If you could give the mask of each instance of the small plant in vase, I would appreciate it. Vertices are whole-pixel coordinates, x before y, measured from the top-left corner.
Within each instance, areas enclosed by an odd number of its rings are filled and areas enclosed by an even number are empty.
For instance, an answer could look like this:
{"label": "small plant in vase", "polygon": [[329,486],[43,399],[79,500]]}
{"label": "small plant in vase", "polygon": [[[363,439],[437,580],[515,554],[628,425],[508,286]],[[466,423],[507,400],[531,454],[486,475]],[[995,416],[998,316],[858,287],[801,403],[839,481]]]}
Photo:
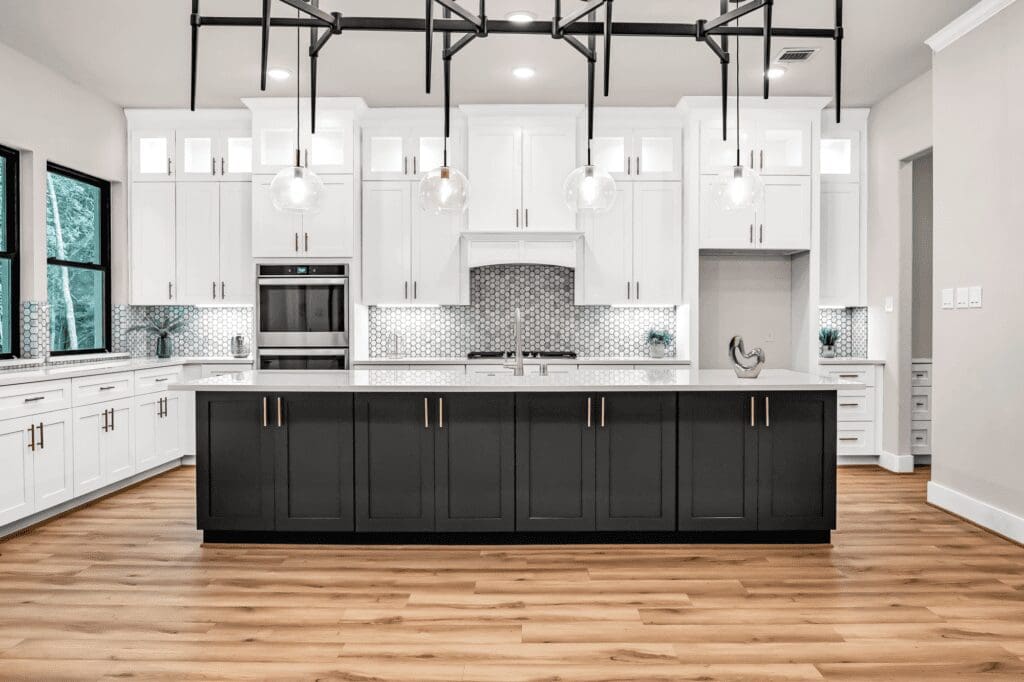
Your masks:
{"label": "small plant in vase", "polygon": [[163,359],[171,357],[173,350],[171,335],[185,327],[186,321],[182,315],[172,317],[169,313],[165,312],[158,316],[149,311],[145,314],[145,318],[142,324],[131,327],[128,331],[144,330],[156,334],[157,338],[156,349],[156,356]]}
{"label": "small plant in vase", "polygon": [[822,327],[819,332],[819,341],[822,347],[821,356],[824,358],[834,358],[836,355],[835,347],[840,337],[840,331],[832,327]]}
{"label": "small plant in vase", "polygon": [[667,349],[672,343],[674,339],[674,335],[666,330],[652,330],[647,333],[647,344],[651,346],[651,356],[655,358],[661,358],[665,357]]}

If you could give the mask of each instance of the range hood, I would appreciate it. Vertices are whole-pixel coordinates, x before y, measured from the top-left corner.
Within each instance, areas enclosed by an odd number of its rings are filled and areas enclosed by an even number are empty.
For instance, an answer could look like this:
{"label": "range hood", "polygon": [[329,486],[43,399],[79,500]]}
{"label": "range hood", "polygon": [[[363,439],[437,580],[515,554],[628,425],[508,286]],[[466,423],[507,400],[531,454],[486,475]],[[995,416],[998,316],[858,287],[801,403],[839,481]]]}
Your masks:
{"label": "range hood", "polygon": [[486,232],[462,232],[462,262],[464,269],[495,265],[524,264],[551,265],[576,269],[582,267],[583,249],[583,232],[542,232],[538,231]]}

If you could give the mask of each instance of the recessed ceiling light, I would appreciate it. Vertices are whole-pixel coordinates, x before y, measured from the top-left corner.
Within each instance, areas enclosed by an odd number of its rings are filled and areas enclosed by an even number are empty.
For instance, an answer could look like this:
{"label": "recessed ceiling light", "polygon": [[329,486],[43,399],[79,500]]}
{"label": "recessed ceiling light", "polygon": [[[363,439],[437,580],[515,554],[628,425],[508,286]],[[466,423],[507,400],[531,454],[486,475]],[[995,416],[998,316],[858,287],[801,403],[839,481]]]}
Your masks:
{"label": "recessed ceiling light", "polygon": [[510,13],[506,15],[506,19],[509,21],[522,24],[529,23],[535,20],[535,16],[530,12],[519,10]]}
{"label": "recessed ceiling light", "polygon": [[267,74],[272,80],[279,81],[286,81],[291,77],[292,73],[290,70],[283,68],[278,68],[277,67],[268,69]]}
{"label": "recessed ceiling light", "polygon": [[769,79],[778,79],[782,77],[787,73],[787,69],[785,67],[778,65],[773,65],[767,70],[766,74]]}
{"label": "recessed ceiling light", "polygon": [[523,80],[529,80],[535,76],[535,71],[532,67],[524,66],[513,68],[512,74],[518,79]]}

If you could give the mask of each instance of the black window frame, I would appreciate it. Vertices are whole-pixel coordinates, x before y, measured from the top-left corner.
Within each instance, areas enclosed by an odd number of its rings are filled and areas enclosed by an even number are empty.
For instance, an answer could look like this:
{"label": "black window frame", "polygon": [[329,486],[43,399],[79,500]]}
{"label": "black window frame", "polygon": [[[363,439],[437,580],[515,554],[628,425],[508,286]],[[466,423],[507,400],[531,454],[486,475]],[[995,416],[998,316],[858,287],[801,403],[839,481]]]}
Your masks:
{"label": "black window frame", "polygon": [[5,161],[7,170],[4,205],[6,213],[5,223],[7,231],[6,238],[6,251],[0,251],[0,257],[10,260],[11,266],[11,293],[10,297],[11,343],[11,353],[0,352],[0,360],[18,358],[20,354],[20,267],[19,258],[20,219],[19,196],[20,198],[19,177],[20,153],[14,149],[0,145],[0,155]]}
{"label": "black window frame", "polygon": [[[112,352],[111,328],[112,305],[111,298],[111,257],[110,238],[111,216],[111,184],[107,181],[52,162],[47,162],[47,173],[55,173],[98,188],[100,192],[100,264],[95,264],[70,261],[47,257],[47,266],[53,265],[98,271],[104,273],[104,321],[103,325],[104,335],[104,346],[99,348],[54,351],[53,346],[53,338],[50,339],[50,355],[58,357]],[[49,301],[49,291],[46,299]]]}

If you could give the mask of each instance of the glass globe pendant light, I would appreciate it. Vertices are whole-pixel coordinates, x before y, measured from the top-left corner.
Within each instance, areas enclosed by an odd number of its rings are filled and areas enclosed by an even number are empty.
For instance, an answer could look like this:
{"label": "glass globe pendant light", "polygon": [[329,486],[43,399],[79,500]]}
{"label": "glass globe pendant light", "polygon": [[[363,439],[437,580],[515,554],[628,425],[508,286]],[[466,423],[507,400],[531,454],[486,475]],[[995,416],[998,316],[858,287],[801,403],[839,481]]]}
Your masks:
{"label": "glass globe pendant light", "polygon": [[[762,201],[764,193],[764,183],[759,173],[752,168],[748,168],[742,164],[740,144],[740,102],[739,81],[740,77],[739,58],[739,36],[736,35],[736,61],[736,165],[720,174],[715,194],[716,203],[723,211],[737,211],[751,208]],[[739,26],[738,18],[735,25]]]}
{"label": "glass globe pendant light", "polygon": [[[470,186],[469,181],[463,173],[448,165],[447,144],[450,133],[450,57],[445,57],[443,64],[444,68],[444,129],[442,165],[428,172],[421,180],[419,186],[420,203],[424,211],[435,214],[456,214],[464,212],[468,205]],[[450,41],[450,35],[446,33],[444,38],[447,51]]]}
{"label": "glass globe pendant light", "polygon": [[314,213],[319,211],[324,190],[324,184],[318,176],[303,165],[300,151],[301,140],[300,91],[301,78],[300,33],[297,27],[296,120],[296,140],[295,167],[283,168],[273,179],[270,186],[272,203],[276,209],[283,212],[304,213]]}
{"label": "glass globe pendant light", "polygon": [[[587,163],[575,169],[567,177],[563,186],[563,193],[566,204],[572,212],[586,216],[590,216],[609,211],[615,203],[617,193],[616,182],[608,172],[593,165],[591,155],[593,132],[594,104],[594,59],[588,59],[587,122]],[[593,53],[594,47],[594,37],[590,35],[589,48]]]}

